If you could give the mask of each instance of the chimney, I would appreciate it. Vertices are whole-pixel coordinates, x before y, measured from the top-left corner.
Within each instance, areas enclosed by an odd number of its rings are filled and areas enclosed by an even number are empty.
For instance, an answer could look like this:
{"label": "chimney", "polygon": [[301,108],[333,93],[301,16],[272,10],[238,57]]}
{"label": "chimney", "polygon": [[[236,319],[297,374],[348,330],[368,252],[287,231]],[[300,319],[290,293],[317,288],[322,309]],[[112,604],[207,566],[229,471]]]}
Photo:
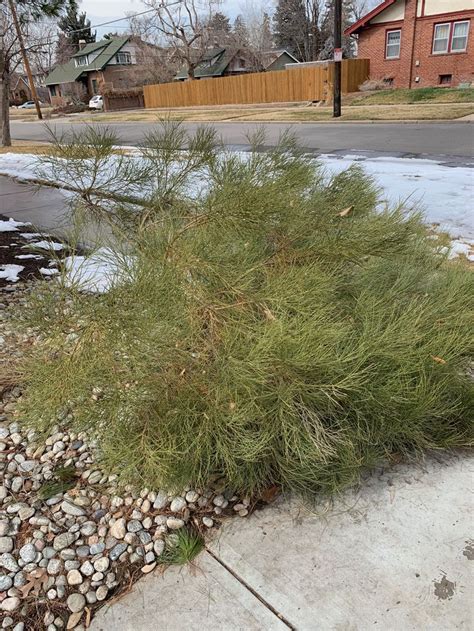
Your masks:
{"label": "chimney", "polygon": [[81,50],[85,47],[86,43],[87,42],[83,39],[80,39],[78,43],[79,47],[79,50]]}

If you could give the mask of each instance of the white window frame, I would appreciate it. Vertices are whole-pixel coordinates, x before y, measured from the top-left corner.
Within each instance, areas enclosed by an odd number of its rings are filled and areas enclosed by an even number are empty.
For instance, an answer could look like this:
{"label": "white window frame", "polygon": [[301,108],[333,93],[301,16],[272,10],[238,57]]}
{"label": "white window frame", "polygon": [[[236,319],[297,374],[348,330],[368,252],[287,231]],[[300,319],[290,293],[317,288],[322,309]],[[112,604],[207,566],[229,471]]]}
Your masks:
{"label": "white window frame", "polygon": [[[120,51],[116,53],[116,60],[117,64],[124,65],[130,65],[132,64],[132,60],[131,53],[128,51]],[[122,55],[124,59],[120,59]]]}
{"label": "white window frame", "polygon": [[[434,25],[433,35],[432,50],[432,55],[466,53],[468,43],[470,27],[470,20],[458,20],[458,21],[439,23]],[[465,37],[466,43],[463,49],[453,49],[452,47],[454,36],[455,27],[460,24],[468,24],[467,32]],[[446,49],[435,51],[436,34],[438,27],[445,27],[449,26],[449,31],[446,40]]]}
{"label": "white window frame", "polygon": [[84,55],[83,56],[77,57],[75,61],[76,63],[75,62],[76,67],[89,65],[88,55]]}
{"label": "white window frame", "polygon": [[[457,21],[452,23],[450,42],[450,52],[458,53],[466,52],[467,48],[469,35],[470,25],[470,20],[463,20]],[[453,41],[455,37],[454,33],[456,26],[461,24],[467,24],[467,32],[465,36],[465,47],[462,49],[457,49],[453,50]],[[457,36],[458,38],[461,36]]]}
{"label": "white window frame", "polygon": [[[399,59],[401,50],[401,29],[391,29],[386,31],[385,40],[385,59],[390,60]],[[394,44],[389,44],[389,36],[394,33],[398,33],[399,35],[398,50],[398,54],[394,55],[388,55],[388,49],[389,45],[394,47]]]}

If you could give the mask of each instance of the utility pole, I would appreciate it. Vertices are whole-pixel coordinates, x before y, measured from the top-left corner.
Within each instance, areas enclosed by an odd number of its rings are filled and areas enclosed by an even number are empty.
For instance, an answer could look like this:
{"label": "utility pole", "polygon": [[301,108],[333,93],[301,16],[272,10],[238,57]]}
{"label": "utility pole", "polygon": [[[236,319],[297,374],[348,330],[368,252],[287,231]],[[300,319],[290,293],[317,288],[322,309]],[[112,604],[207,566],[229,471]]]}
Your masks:
{"label": "utility pole", "polygon": [[341,89],[342,43],[342,0],[334,0],[334,65],[333,88],[333,117],[341,117]]}
{"label": "utility pole", "polygon": [[37,114],[39,121],[43,118],[33,78],[28,58],[27,57],[20,25],[13,0],[8,0],[13,19],[23,61],[28,78],[32,98],[35,104]]}

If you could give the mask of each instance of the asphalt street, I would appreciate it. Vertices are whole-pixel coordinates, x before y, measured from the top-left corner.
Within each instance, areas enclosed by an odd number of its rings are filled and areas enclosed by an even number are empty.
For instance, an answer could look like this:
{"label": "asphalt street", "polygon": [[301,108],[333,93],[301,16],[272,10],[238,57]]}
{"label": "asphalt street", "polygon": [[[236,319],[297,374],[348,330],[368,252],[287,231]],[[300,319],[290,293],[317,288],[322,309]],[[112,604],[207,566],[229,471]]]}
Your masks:
{"label": "asphalt street", "polygon": [[[340,153],[345,154],[356,152],[404,157],[427,157],[441,159],[449,162],[451,157],[456,166],[460,161],[466,163],[474,154],[474,124],[466,123],[344,123],[269,123],[265,124],[228,122],[230,123],[212,123],[227,146],[244,149],[249,145],[247,136],[257,129],[265,126],[267,133],[266,145],[270,146],[274,145],[283,131],[291,127],[301,143],[309,150],[316,153]],[[145,135],[157,127],[155,123],[143,122],[121,122],[119,123],[107,123],[107,127],[115,131],[119,144],[138,145],[143,144]],[[14,140],[31,141],[49,140],[49,134],[44,123],[36,122],[12,122],[12,136]],[[87,126],[86,123],[75,122],[72,118],[64,121],[56,120],[48,122],[50,127],[60,133]],[[183,123],[192,133],[199,126],[195,123]]]}

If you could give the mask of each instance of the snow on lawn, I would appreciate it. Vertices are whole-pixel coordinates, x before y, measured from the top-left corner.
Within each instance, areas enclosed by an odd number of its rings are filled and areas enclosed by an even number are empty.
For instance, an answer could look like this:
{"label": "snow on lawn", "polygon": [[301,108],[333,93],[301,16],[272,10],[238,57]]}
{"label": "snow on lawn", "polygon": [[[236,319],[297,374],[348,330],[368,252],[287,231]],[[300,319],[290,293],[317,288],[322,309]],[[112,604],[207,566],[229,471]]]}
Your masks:
{"label": "snow on lawn", "polygon": [[18,231],[18,227],[23,227],[28,225],[32,225],[29,223],[19,222],[15,220],[11,218],[7,220],[0,220],[0,232],[9,232]]}
{"label": "snow on lawn", "polygon": [[0,279],[4,279],[10,282],[16,282],[20,280],[18,275],[24,268],[24,266],[13,264],[8,264],[4,265],[0,265]]}
{"label": "snow on lawn", "polygon": [[366,158],[358,155],[340,156],[325,154],[318,158],[330,173],[336,174],[345,170],[354,163],[360,164],[366,172],[374,177],[377,183],[381,186],[388,201],[395,204],[401,201],[406,201],[409,207],[414,206],[423,209],[427,223],[438,224],[441,230],[447,232],[454,238],[474,239],[474,169],[467,167],[449,167],[432,160],[389,157]]}

